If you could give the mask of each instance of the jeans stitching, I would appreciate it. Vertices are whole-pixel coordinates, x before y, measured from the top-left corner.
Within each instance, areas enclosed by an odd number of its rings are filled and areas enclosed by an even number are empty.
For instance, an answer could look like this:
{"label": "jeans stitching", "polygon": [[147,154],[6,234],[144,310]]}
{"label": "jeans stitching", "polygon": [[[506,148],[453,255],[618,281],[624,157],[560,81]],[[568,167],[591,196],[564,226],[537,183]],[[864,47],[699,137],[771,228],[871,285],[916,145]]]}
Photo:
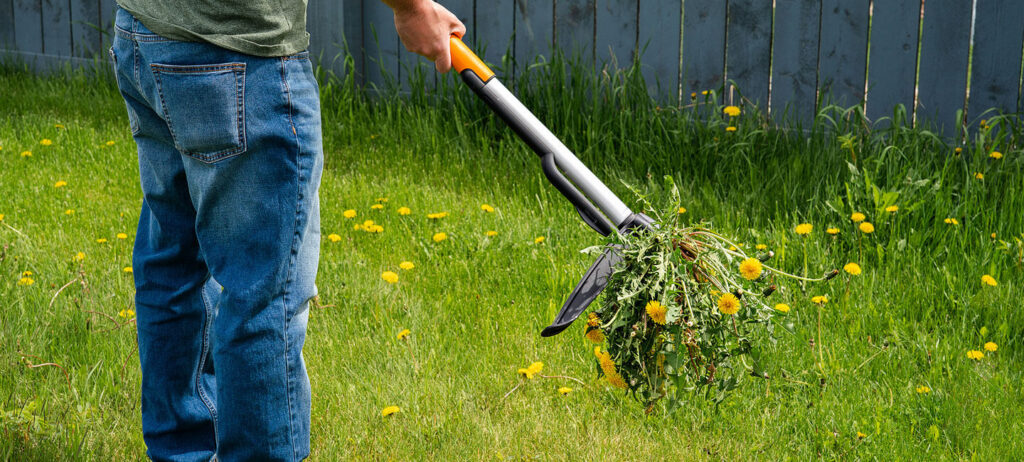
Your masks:
{"label": "jeans stitching", "polygon": [[215,405],[211,402],[201,386],[201,380],[202,374],[209,348],[209,334],[212,322],[212,309],[206,295],[205,285],[200,287],[200,292],[206,313],[204,317],[202,344],[200,352],[200,358],[196,378],[196,384],[197,392],[210,413],[214,424],[214,438],[216,443],[218,438],[217,429],[217,422],[218,420]]}

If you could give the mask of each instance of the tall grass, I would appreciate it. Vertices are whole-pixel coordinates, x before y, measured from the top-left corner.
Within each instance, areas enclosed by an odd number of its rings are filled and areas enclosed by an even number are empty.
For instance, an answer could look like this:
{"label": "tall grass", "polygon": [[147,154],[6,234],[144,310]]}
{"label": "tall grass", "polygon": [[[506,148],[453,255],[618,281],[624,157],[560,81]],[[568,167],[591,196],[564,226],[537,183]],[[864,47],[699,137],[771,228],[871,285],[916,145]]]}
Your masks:
{"label": "tall grass", "polygon": [[[788,271],[822,272],[858,261],[865,271],[821,286],[792,285],[778,296],[793,306],[794,334],[781,334],[759,352],[772,379],[753,380],[717,408],[699,399],[675,413],[644,414],[639,406],[597,380],[591,349],[576,326],[552,340],[538,336],[590,261],[577,250],[601,242],[541,175],[536,157],[451,74],[367,94],[351,75],[321,75],[326,161],[322,190],[323,235],[338,234],[340,241],[324,240],[319,274],[320,305],[312,311],[306,352],[314,393],[314,456],[326,461],[342,458],[740,459],[755,458],[1008,459],[1022,452],[1021,360],[1024,188],[1021,124],[1014,118],[996,116],[964,142],[910,126],[903,108],[879,125],[865,120],[860,110],[824,106],[809,126],[776,123],[749,106],[733,120],[723,114],[719,88],[679,105],[662,105],[646,97],[646,85],[636,67],[599,72],[556,56],[515,79],[515,93],[622,198],[639,209],[633,186],[657,207],[667,206],[661,176],[672,175],[685,197],[685,220],[704,221],[746,245],[764,244],[776,252],[774,264]],[[142,451],[133,325],[120,311],[131,307],[130,242],[140,199],[134,155],[123,106],[109,77],[75,74],[38,78],[7,68],[0,71],[0,181],[4,193],[0,200],[0,313],[0,459],[141,458]],[[385,226],[381,235],[352,230],[346,208]],[[541,378],[521,383],[515,371],[540,359],[546,374],[580,379]],[[417,264],[394,286],[379,279],[403,259]],[[850,220],[852,212],[864,213],[877,230],[862,234]],[[965,356],[989,340],[999,345],[979,362]],[[811,236],[799,237],[792,229],[801,222],[815,225]],[[402,406],[400,414],[382,420],[381,407]],[[24,271],[33,271],[34,285],[17,285]],[[817,308],[809,298],[829,294],[830,303]],[[389,199],[383,212],[369,209],[378,197]],[[999,286],[982,287],[981,275],[993,275]],[[427,212],[451,211],[446,219],[428,220]],[[394,338],[405,327],[414,332],[407,343]],[[438,230],[451,236],[440,244],[429,239]],[[414,211],[407,217],[393,212],[403,204]],[[567,397],[554,392],[561,385],[575,388]],[[479,210],[483,202],[498,209],[493,215]]]}

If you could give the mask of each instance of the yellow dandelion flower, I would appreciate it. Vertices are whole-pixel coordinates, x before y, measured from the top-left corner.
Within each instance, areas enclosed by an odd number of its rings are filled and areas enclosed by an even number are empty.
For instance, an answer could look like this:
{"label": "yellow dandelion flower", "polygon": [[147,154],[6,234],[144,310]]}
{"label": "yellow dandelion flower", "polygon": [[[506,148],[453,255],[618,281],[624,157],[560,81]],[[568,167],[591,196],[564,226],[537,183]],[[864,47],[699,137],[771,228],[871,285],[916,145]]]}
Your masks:
{"label": "yellow dandelion flower", "polygon": [[789,312],[791,308],[788,304],[781,303],[775,305],[774,309],[778,311],[783,313],[787,313]]}
{"label": "yellow dandelion flower", "polygon": [[756,250],[763,250],[767,249],[767,245],[763,244],[758,244],[755,246]]}
{"label": "yellow dandelion flower", "polygon": [[439,213],[435,213],[429,214],[427,215],[428,219],[439,219],[444,218],[448,216],[448,212],[437,212]]}
{"label": "yellow dandelion flower", "polygon": [[857,431],[857,438],[860,439],[866,438],[868,435],[859,431]]}
{"label": "yellow dandelion flower", "polygon": [[930,387],[923,385],[916,387],[915,391],[919,394],[926,394],[931,392],[931,391]]}
{"label": "yellow dandelion flower", "polygon": [[26,271],[28,270],[24,271],[23,271],[21,275],[24,277],[26,276],[30,276],[34,274],[32,271]]}
{"label": "yellow dandelion flower", "polygon": [[709,94],[709,90],[703,90],[702,92],[701,90],[701,95],[706,96]]}
{"label": "yellow dandelion flower", "polygon": [[40,142],[41,145],[45,146],[49,146],[53,144],[52,140],[43,138]]}
{"label": "yellow dandelion flower", "polygon": [[997,351],[998,347],[997,343],[992,342],[988,342],[984,344],[984,348],[986,351],[993,352]]}
{"label": "yellow dandelion flower", "polygon": [[663,325],[666,323],[667,308],[658,301],[651,301],[646,304],[645,310],[648,315],[655,323]]}
{"label": "yellow dandelion flower", "polygon": [[1003,156],[1003,154],[997,151],[994,151],[989,154],[990,159],[991,158],[996,159],[1001,159]]}
{"label": "yellow dandelion flower", "polygon": [[522,368],[518,369],[518,373],[528,379],[533,379],[533,377],[541,372],[543,368],[543,362],[535,362],[526,368]]}
{"label": "yellow dandelion flower", "polygon": [[340,235],[336,234],[329,234],[327,237],[329,241],[334,242],[338,242],[342,239]]}
{"label": "yellow dandelion flower", "polygon": [[21,157],[30,157],[32,156],[32,152],[28,150],[24,151],[23,150],[20,154]]}
{"label": "yellow dandelion flower", "polygon": [[813,304],[814,303],[819,305],[823,305],[828,303],[828,297],[825,295],[820,295],[818,296],[813,296],[811,300]]}
{"label": "yellow dandelion flower", "polygon": [[984,358],[985,354],[978,350],[969,350],[967,353],[967,357],[970,359],[977,360]]}
{"label": "yellow dandelion flower", "polygon": [[745,279],[753,281],[759,278],[763,269],[762,263],[758,259],[752,258],[747,258],[739,265],[740,273]]}
{"label": "yellow dandelion flower", "polygon": [[404,270],[410,270],[414,268],[415,268],[415,266],[412,262],[408,261],[402,261],[399,265],[400,268]]}
{"label": "yellow dandelion flower", "polygon": [[558,389],[558,393],[562,395],[567,395],[573,391],[573,389],[569,387],[561,387]]}
{"label": "yellow dandelion flower", "polygon": [[388,202],[388,198],[386,197],[379,197],[374,200],[379,203],[384,203]]}
{"label": "yellow dandelion flower", "polygon": [[372,210],[381,210],[385,207],[382,204],[378,203],[377,204],[373,204],[371,207]]}
{"label": "yellow dandelion flower", "polygon": [[61,129],[67,128],[62,124],[58,123],[54,125],[54,128]]}
{"label": "yellow dandelion flower", "polygon": [[718,301],[718,307],[721,312],[725,314],[732,315],[739,311],[740,303],[739,299],[731,293],[724,293]]}
{"label": "yellow dandelion flower", "polygon": [[385,230],[384,229],[381,225],[373,225],[371,226],[366,228],[366,231],[372,233],[381,233]]}
{"label": "yellow dandelion flower", "polygon": [[83,252],[79,252],[74,256],[74,260],[77,261],[83,261],[85,257],[85,255]]}
{"label": "yellow dandelion flower", "polygon": [[447,239],[448,237],[446,233],[440,232],[435,234],[434,234],[432,238],[434,242],[441,242]]}
{"label": "yellow dandelion flower", "polygon": [[0,221],[3,221],[4,217],[4,214],[0,214]]}
{"label": "yellow dandelion flower", "polygon": [[[994,232],[990,234],[990,238],[992,239],[996,239],[997,237],[996,232],[995,234]],[[2,217],[1,215],[0,217]]]}
{"label": "yellow dandelion flower", "polygon": [[850,218],[853,222],[858,223],[863,221],[867,218],[866,217],[863,213],[858,212],[854,212],[851,216]]}
{"label": "yellow dandelion flower", "polygon": [[739,107],[735,106],[727,106],[723,109],[723,113],[731,117],[735,117],[739,115],[740,115],[741,112]]}
{"label": "yellow dandelion flower", "polygon": [[896,205],[892,205],[885,208],[885,210],[886,212],[893,213],[897,212],[899,209],[900,208]]}
{"label": "yellow dandelion flower", "polygon": [[405,329],[403,330],[397,334],[397,340],[403,340],[407,338],[411,333],[410,329]]}
{"label": "yellow dandelion flower", "polygon": [[27,277],[22,276],[18,281],[17,284],[19,286],[29,286],[35,283],[34,279]]}
{"label": "yellow dandelion flower", "polygon": [[59,188],[62,187],[67,186],[68,183],[67,182],[63,180],[58,180],[54,185],[55,188]]}
{"label": "yellow dandelion flower", "polygon": [[944,223],[956,226],[957,225],[959,225],[959,223],[957,219],[955,218],[946,218],[945,220],[944,218]]}
{"label": "yellow dandelion flower", "polygon": [[488,213],[492,213],[494,212],[494,208],[488,204],[487,205],[486,203],[481,205],[481,210]]}
{"label": "yellow dandelion flower", "polygon": [[75,210],[73,209],[68,209],[64,211],[65,215],[71,215],[75,213]]}
{"label": "yellow dandelion flower", "polygon": [[496,231],[490,230],[485,233],[485,235],[489,237],[493,237],[498,235],[498,232]]}
{"label": "yellow dandelion flower", "polygon": [[874,225],[869,222],[862,222],[859,226],[860,231],[861,231],[866,234],[869,234],[874,232],[875,230]]}
{"label": "yellow dandelion flower", "polygon": [[795,232],[800,235],[807,235],[811,233],[813,229],[813,225],[808,223],[804,223],[796,226]]}
{"label": "yellow dandelion flower", "polygon": [[366,220],[362,223],[362,227],[365,228],[369,228],[373,226],[374,226],[375,222],[372,220]]}
{"label": "yellow dandelion flower", "polygon": [[679,207],[677,211],[677,214],[683,214],[687,212],[687,209],[684,207]]}
{"label": "yellow dandelion flower", "polygon": [[544,242],[545,241],[545,237],[543,236],[539,236],[534,239],[534,243],[536,244],[540,244]]}
{"label": "yellow dandelion flower", "polygon": [[134,317],[135,315],[135,311],[131,309],[121,309],[123,310],[119,311],[118,316],[123,318],[130,319]]}
{"label": "yellow dandelion flower", "polygon": [[113,146],[115,143],[115,141],[111,140],[107,140],[105,144],[107,146]]}
{"label": "yellow dandelion flower", "polygon": [[97,241],[95,242],[102,244],[107,242],[107,239],[105,238],[99,238],[95,240]]}
{"label": "yellow dandelion flower", "polygon": [[856,263],[852,262],[847,264],[843,266],[844,271],[851,275],[855,276],[860,275],[862,271],[861,267]]}
{"label": "yellow dandelion flower", "polygon": [[588,327],[585,333],[585,337],[589,340],[594,343],[602,343],[605,339],[603,332],[600,328],[592,328]]}
{"label": "yellow dandelion flower", "polygon": [[124,240],[125,239],[127,239],[128,235],[125,233],[117,233],[116,238]]}
{"label": "yellow dandelion flower", "polygon": [[695,99],[697,95],[697,93],[695,92],[691,92],[691,99]]}
{"label": "yellow dandelion flower", "polygon": [[998,285],[997,281],[991,276],[987,274],[986,274],[981,277],[981,281],[983,285],[991,286],[994,287]]}
{"label": "yellow dandelion flower", "polygon": [[974,177],[979,180],[983,180],[984,178],[984,177],[983,173],[979,172],[975,172]]}
{"label": "yellow dandelion flower", "polygon": [[595,346],[594,353],[605,376],[612,385],[619,388],[627,388],[627,384],[616,370],[614,361],[611,358],[609,353],[601,351],[600,346]]}
{"label": "yellow dandelion flower", "polygon": [[399,278],[397,273],[390,271],[386,271],[381,274],[381,278],[388,283],[391,284],[398,282]]}
{"label": "yellow dandelion flower", "polygon": [[954,150],[955,155],[959,156],[962,152],[962,147],[956,147]]}
{"label": "yellow dandelion flower", "polygon": [[725,129],[726,132],[733,132],[737,131],[737,127],[733,126],[727,126]]}
{"label": "yellow dandelion flower", "polygon": [[124,267],[123,270],[123,272],[128,273],[133,273],[133,271],[132,267]]}
{"label": "yellow dandelion flower", "polygon": [[836,235],[840,233],[840,229],[836,228],[827,228],[826,231],[826,233],[832,235]]}
{"label": "yellow dandelion flower", "polygon": [[384,408],[383,408],[381,412],[382,417],[387,417],[395,414],[399,412],[400,412],[400,408],[397,406],[388,406]]}
{"label": "yellow dandelion flower", "polygon": [[343,212],[343,214],[344,218],[349,219],[354,218],[357,214],[356,210],[352,209],[348,209]]}
{"label": "yellow dandelion flower", "polygon": [[397,209],[397,213],[400,215],[407,215],[411,214],[411,209],[407,207],[404,206]]}

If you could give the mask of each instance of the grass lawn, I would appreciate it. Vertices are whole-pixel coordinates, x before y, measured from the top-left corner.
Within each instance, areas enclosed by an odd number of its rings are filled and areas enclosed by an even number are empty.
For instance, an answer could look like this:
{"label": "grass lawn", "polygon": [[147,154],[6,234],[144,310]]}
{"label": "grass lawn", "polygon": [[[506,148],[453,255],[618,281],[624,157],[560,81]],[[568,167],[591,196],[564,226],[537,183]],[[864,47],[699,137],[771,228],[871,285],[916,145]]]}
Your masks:
{"label": "grass lawn", "polygon": [[[522,98],[624,201],[641,209],[630,184],[663,212],[669,206],[661,177],[674,175],[684,197],[684,220],[703,222],[751,247],[762,243],[777,254],[771,262],[788,271],[816,276],[855,261],[864,273],[806,287],[793,281],[775,298],[790,305],[795,331],[757,341],[769,380],[749,378],[719,405],[695,395],[674,413],[656,406],[652,413],[598,376],[592,349],[580,322],[553,339],[539,336],[592,259],[578,250],[603,242],[544,178],[536,157],[467,90],[443,79],[436,99],[420,88],[407,99],[365,99],[344,82],[322,87],[326,165],[321,188],[322,234],[318,305],[311,310],[305,353],[313,389],[313,459],[624,460],[858,459],[1005,460],[1024,454],[1024,396],[1022,392],[1024,268],[1024,135],[1018,120],[994,118],[967,143],[954,145],[920,128],[908,129],[900,111],[885,125],[868,126],[852,112],[830,107],[811,126],[772,129],[750,108],[733,120],[699,95],[694,108],[660,108],[640,97],[640,85],[627,73],[602,83],[573,72],[571,85],[563,87],[564,69],[553,65],[517,81]],[[0,388],[0,460],[143,459],[131,273],[127,273],[141,198],[134,147],[123,105],[109,76],[67,75],[40,79],[8,68],[0,71]],[[516,370],[543,361],[542,377],[522,379]],[[876,228],[868,235],[850,220],[856,211]],[[381,234],[352,229],[368,218],[383,227]],[[814,225],[806,238],[793,232],[801,222]],[[382,280],[384,270],[399,273],[395,285]],[[824,307],[810,303],[815,295],[829,296]],[[400,406],[400,412],[382,419],[386,406]],[[981,283],[990,274],[997,286]]]}

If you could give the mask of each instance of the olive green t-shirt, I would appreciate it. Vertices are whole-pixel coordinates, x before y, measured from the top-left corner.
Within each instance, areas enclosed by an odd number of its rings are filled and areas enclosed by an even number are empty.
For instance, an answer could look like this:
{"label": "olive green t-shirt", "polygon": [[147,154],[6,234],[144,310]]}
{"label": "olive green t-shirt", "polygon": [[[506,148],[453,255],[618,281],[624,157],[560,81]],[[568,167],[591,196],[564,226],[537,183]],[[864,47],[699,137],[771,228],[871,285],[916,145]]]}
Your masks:
{"label": "olive green t-shirt", "polygon": [[306,30],[306,12],[307,0],[117,0],[118,4],[155,33],[171,39],[196,42],[206,42],[228,49],[251,55],[272,57],[290,55],[305,50],[309,43],[309,35]]}

